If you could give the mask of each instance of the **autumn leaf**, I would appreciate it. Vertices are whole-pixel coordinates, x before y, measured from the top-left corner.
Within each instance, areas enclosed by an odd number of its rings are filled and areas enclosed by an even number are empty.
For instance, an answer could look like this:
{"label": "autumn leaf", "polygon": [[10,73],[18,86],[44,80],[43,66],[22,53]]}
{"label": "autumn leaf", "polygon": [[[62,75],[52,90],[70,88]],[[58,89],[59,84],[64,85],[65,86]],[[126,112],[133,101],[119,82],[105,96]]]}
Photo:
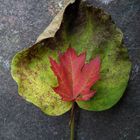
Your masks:
{"label": "autumn leaf", "polygon": [[[109,109],[115,105],[119,101],[123,94],[127,86],[131,69],[131,62],[130,62],[127,49],[123,43],[123,34],[119,28],[115,25],[110,16],[106,12],[101,9],[90,6],[85,2],[77,0],[74,3],[74,0],[70,0],[68,4],[64,8],[54,19],[44,32],[40,36],[37,40],[39,40],[31,47],[23,50],[15,55],[12,61],[11,68],[11,72],[12,76],[18,85],[18,91],[21,96],[27,101],[32,103],[41,109],[45,114],[53,116],[58,116],[63,114],[68,111],[72,108],[72,102],[62,100],[60,95],[56,93],[52,87],[57,87],[59,84],[56,76],[50,67],[51,66],[49,57],[59,62],[58,52],[64,53],[68,49],[70,44],[77,54],[81,53],[86,52],[86,61],[91,63],[93,56],[99,56],[101,61],[100,76],[100,80],[96,82],[94,86],[88,89],[93,90],[92,93],[96,90],[96,94],[90,100],[84,101],[79,101],[78,98],[84,98],[76,95],[77,99],[70,98],[76,100],[77,105],[82,109],[93,111],[101,111]],[[84,83],[77,82],[79,79],[75,80],[79,85],[79,86]],[[84,66],[89,65],[83,63]],[[86,93],[90,93],[90,91]]]}
{"label": "autumn leaf", "polygon": [[50,59],[51,67],[53,71],[57,77],[59,86],[55,88],[54,87],[54,91],[59,94],[62,98],[62,100],[66,101],[85,100],[85,101],[90,99],[95,93],[97,91],[94,91],[90,90],[91,86],[93,86],[99,78],[100,62],[100,58],[98,57],[94,59],[91,60],[90,63],[85,64],[86,53],[83,53],[78,56],[73,48],[68,48],[66,52],[63,54],[59,54],[60,64],[59,64],[54,60],[51,57]]}
{"label": "autumn leaf", "polygon": [[[24,99],[40,108],[45,114],[53,116],[59,116],[70,110],[71,110],[70,124],[71,134],[71,140],[74,140],[75,102],[82,109],[93,111],[101,111],[109,109],[115,105],[121,98],[127,86],[131,69],[131,63],[129,59],[127,49],[123,43],[123,34],[119,28],[114,23],[109,15],[101,9],[90,6],[87,3],[80,0],[68,0],[67,4],[64,7],[53,20],[43,33],[38,38],[36,43],[31,47],[23,50],[15,55],[12,61],[11,68],[11,72],[13,79],[18,83],[18,92]],[[68,48],[70,43],[73,48]],[[93,56],[100,56],[94,59]],[[58,52],[63,52],[59,56]]]}

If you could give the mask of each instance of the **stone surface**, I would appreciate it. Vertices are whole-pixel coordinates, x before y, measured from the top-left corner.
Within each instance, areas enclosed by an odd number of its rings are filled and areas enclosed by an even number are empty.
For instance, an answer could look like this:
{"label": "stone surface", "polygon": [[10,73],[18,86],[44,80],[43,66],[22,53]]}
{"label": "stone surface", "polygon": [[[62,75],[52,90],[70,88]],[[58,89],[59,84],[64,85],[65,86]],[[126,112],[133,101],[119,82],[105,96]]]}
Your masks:
{"label": "stone surface", "polygon": [[[43,114],[38,108],[22,99],[17,92],[17,86],[11,77],[10,72],[10,63],[12,58],[16,52],[33,44],[37,37],[50,22],[56,13],[63,7],[63,0],[40,0],[42,1],[34,0],[0,0],[0,140],[69,140],[69,129],[68,125],[69,119],[69,113],[59,117],[50,117]],[[77,130],[76,132],[77,140],[140,140],[140,41],[139,37],[140,29],[140,0],[134,0],[88,0],[89,4],[95,5],[104,9],[111,14],[114,21],[120,27],[124,33],[124,41],[128,48],[130,57],[133,64],[132,74],[125,94],[118,104],[108,111],[100,112],[90,112],[77,109],[76,118],[76,126]]]}

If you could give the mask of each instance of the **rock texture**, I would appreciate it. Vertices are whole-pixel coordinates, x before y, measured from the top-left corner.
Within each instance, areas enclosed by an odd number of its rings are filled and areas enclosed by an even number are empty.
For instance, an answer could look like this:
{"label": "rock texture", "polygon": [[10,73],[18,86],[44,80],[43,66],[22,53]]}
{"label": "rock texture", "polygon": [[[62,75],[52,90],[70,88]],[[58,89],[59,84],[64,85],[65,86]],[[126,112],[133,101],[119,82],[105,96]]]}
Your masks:
{"label": "rock texture", "polygon": [[[34,0],[0,0],[0,140],[69,140],[69,129],[68,125],[69,119],[69,113],[59,117],[53,117],[45,116],[38,108],[22,99],[17,92],[17,86],[11,77],[10,72],[10,64],[12,58],[16,52],[33,44],[37,37],[50,22],[57,12],[62,8],[64,1],[60,0],[40,0],[42,1]],[[112,17],[116,24],[121,28],[124,33],[124,41],[129,51],[130,58],[133,64],[133,67],[128,87],[124,96],[118,104],[110,110],[102,112],[90,112],[77,109],[77,120],[76,118],[77,126],[77,140],[125,140],[140,140],[140,70],[140,41],[139,37],[140,29],[140,1],[138,0],[93,0],[88,0],[88,3],[102,8],[112,15]]]}

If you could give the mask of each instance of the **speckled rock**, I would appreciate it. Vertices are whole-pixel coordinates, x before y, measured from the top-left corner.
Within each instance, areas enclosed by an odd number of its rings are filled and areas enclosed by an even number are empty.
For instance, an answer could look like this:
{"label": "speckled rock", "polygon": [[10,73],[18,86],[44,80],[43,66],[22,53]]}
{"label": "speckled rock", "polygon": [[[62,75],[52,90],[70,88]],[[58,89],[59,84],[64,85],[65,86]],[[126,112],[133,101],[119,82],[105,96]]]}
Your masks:
{"label": "speckled rock", "polygon": [[[69,119],[69,113],[59,117],[50,117],[43,114],[38,108],[22,99],[17,92],[17,86],[15,82],[11,77],[10,72],[10,66],[11,60],[15,53],[33,44],[38,36],[52,20],[55,15],[63,6],[65,0],[40,0],[42,1],[34,0],[0,0],[0,140],[69,140],[69,129],[68,125]],[[89,4],[95,5],[104,9],[111,14],[114,21],[120,27],[124,33],[124,42],[128,48],[130,57],[133,64],[133,69],[128,87],[124,96],[118,104],[110,110],[102,112],[90,112],[77,109],[76,118],[76,132],[77,140],[140,140],[140,41],[139,37],[140,29],[140,0],[88,0]]]}

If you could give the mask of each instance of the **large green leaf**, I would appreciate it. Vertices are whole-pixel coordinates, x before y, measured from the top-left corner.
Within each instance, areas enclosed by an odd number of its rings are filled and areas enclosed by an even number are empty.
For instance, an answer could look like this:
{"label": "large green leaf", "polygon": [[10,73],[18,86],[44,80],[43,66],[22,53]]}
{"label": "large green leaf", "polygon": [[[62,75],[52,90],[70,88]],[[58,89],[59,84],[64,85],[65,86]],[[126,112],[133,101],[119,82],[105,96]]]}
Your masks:
{"label": "large green leaf", "polygon": [[[93,87],[97,92],[95,96],[91,100],[82,102],[77,102],[80,107],[87,110],[101,111],[110,108],[119,101],[124,92],[128,82],[131,65],[128,56],[127,49],[123,45],[122,41],[123,37],[122,33],[111,20],[110,16],[100,9],[88,6],[86,3],[76,0],[76,2],[67,6],[66,10],[62,12],[59,16],[63,15],[62,22],[59,21],[59,25],[55,23],[58,17],[54,19],[54,20],[47,30],[43,33],[43,37],[38,38],[39,42],[30,48],[23,51],[17,54],[14,58],[12,62],[12,75],[18,84],[19,90],[20,95],[24,97],[27,101],[31,102],[40,108],[44,113],[51,115],[60,115],[64,113],[70,109],[73,103],[67,102],[62,101],[58,94],[55,93],[52,88],[58,85],[57,80],[50,67],[50,63],[48,58],[50,56],[58,61],[58,52],[64,52],[70,45],[79,53],[86,51],[87,55],[87,63],[91,59],[97,55],[99,55],[102,61],[101,68],[101,77],[99,82]],[[51,28],[54,31],[50,32]],[[58,27],[59,29],[56,31]]]}

